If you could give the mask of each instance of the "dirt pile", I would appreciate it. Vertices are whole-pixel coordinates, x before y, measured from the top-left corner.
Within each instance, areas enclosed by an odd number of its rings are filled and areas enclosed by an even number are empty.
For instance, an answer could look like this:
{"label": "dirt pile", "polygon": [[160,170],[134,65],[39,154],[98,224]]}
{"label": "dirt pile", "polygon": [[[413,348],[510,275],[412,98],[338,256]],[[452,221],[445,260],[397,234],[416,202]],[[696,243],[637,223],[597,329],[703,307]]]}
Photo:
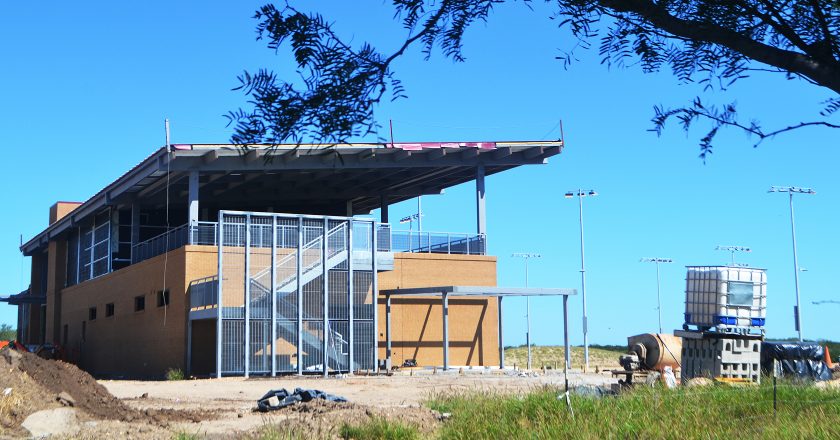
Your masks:
{"label": "dirt pile", "polygon": [[20,432],[20,425],[27,416],[37,411],[65,406],[72,406],[81,412],[86,418],[102,420],[133,421],[165,426],[171,421],[193,421],[209,418],[207,413],[198,414],[194,411],[180,411],[169,409],[156,409],[138,410],[131,408],[114,396],[86,372],[69,363],[43,359],[31,353],[2,348],[0,352],[0,428],[8,432]]}

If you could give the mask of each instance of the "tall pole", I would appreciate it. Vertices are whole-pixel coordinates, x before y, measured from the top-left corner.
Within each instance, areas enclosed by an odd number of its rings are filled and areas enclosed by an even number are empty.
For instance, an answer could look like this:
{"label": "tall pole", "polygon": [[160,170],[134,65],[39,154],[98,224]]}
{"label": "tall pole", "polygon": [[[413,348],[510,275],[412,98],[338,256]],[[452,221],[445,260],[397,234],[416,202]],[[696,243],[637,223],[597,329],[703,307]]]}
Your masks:
{"label": "tall pole", "polygon": [[644,262],[651,262],[656,264],[657,284],[657,303],[658,325],[659,333],[662,334],[663,330],[662,325],[661,302],[661,292],[660,263],[672,263],[673,260],[666,258],[643,258],[639,261]]}
{"label": "tall pole", "polygon": [[[527,370],[531,370],[532,366],[532,362],[531,341],[530,336],[531,332],[530,319],[530,297],[526,295],[526,335],[527,357]],[[525,262],[525,287],[528,287],[529,270],[528,269],[528,260],[531,258],[540,258],[542,255],[535,253],[514,253],[510,256],[523,258]]]}
{"label": "tall pole", "polygon": [[799,284],[799,271],[797,251],[796,241],[795,226],[793,199],[793,192],[789,192],[789,200],[792,236],[793,258],[794,263],[795,285],[796,304],[795,307],[795,328],[798,333],[799,342],[803,342],[803,335],[801,325],[800,291]]}
{"label": "tall pole", "polygon": [[798,263],[795,227],[795,222],[793,202],[794,193],[815,195],[816,193],[813,189],[796,187],[777,187],[773,186],[768,192],[784,192],[789,194],[789,203],[791,223],[792,240],[795,286],[796,303],[794,309],[795,330],[797,330],[799,342],[803,341],[803,334],[801,326],[800,288],[799,285],[799,273],[800,269]]}
{"label": "tall pole", "polygon": [[656,261],[657,283],[657,310],[658,314],[659,334],[662,334],[662,325],[661,304],[660,281],[660,276],[659,261]]}
{"label": "tall pole", "polygon": [[584,347],[584,363],[585,369],[589,369],[589,355],[588,332],[588,322],[586,294],[585,259],[585,252],[583,218],[583,205],[582,203],[583,197],[598,195],[594,190],[586,190],[578,189],[577,192],[567,192],[565,195],[566,198],[570,198],[576,195],[579,200],[579,215],[581,258],[581,267],[580,271],[581,275],[582,291],[582,311],[583,315],[582,320]]}

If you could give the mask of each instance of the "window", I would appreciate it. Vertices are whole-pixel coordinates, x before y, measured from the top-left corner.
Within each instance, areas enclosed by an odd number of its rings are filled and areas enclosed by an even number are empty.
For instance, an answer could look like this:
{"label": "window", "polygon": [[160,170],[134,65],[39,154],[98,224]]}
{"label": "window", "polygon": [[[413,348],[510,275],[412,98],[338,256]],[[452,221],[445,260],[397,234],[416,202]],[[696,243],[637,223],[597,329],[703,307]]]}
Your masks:
{"label": "window", "polygon": [[166,289],[157,292],[157,306],[160,307],[168,306],[170,302],[170,296],[169,291],[170,290]]}
{"label": "window", "polygon": [[136,296],[134,299],[134,308],[135,312],[143,311],[145,308],[145,296],[141,295],[142,296]]}
{"label": "window", "polygon": [[752,306],[754,297],[754,284],[751,282],[747,282],[729,281],[728,286],[728,292],[727,301],[729,306]]}
{"label": "window", "polygon": [[95,306],[89,308],[88,320],[92,321],[97,319],[97,309]]}
{"label": "window", "polygon": [[115,308],[115,307],[114,303],[110,303],[106,304],[106,317],[109,317],[114,316]]}

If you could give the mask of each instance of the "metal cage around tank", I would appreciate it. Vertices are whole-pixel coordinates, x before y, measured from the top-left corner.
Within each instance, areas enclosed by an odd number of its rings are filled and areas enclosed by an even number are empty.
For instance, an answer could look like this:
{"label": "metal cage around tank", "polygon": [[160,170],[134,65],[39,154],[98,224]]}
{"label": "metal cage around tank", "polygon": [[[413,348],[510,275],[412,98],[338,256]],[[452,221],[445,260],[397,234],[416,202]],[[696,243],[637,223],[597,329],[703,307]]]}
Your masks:
{"label": "metal cage around tank", "polygon": [[219,211],[219,238],[217,295],[217,375],[271,375],[286,373],[332,373],[376,369],[376,310],[375,303],[377,260],[376,223],[371,219],[229,211]]}

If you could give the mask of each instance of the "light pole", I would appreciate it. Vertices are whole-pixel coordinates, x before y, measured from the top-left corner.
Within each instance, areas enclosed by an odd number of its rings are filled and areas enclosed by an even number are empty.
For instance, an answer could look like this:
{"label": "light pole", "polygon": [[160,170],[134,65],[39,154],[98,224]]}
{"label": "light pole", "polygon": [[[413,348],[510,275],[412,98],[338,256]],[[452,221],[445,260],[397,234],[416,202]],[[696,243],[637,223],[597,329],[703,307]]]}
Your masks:
{"label": "light pole", "polygon": [[732,266],[736,266],[735,259],[735,252],[746,252],[748,253],[752,251],[749,247],[739,246],[722,246],[720,245],[715,248],[716,250],[727,251],[731,253],[731,262]]}
{"label": "light pole", "polygon": [[[530,326],[530,297],[526,295],[526,334],[527,356],[527,369],[531,371],[532,365],[531,361],[532,359],[531,355]],[[515,257],[523,258],[525,262],[525,287],[528,288],[528,260],[531,258],[541,258],[541,255],[537,253],[514,253],[510,256]]]}
{"label": "light pole", "polygon": [[674,261],[669,258],[643,258],[639,261],[644,262],[652,262],[656,264],[657,278],[657,307],[659,327],[659,331],[660,335],[663,331],[662,329],[661,308],[660,278],[660,269],[659,267],[660,263],[671,263]]}
{"label": "light pole", "polygon": [[577,196],[579,200],[579,216],[580,232],[581,254],[581,267],[580,271],[581,275],[582,291],[582,310],[583,314],[582,321],[583,327],[584,355],[585,369],[588,369],[589,365],[588,323],[586,296],[584,241],[583,214],[583,207],[582,202],[583,198],[588,196],[593,197],[597,195],[596,190],[583,190],[579,189],[576,191],[569,191],[565,193],[565,198],[570,198]]}
{"label": "light pole", "polygon": [[801,325],[800,290],[799,287],[799,269],[797,255],[794,215],[793,200],[794,193],[815,195],[816,193],[812,188],[786,187],[779,187],[773,186],[767,192],[789,193],[789,198],[793,251],[793,255],[795,279],[796,304],[794,308],[795,329],[798,333],[799,341],[803,341]]}

